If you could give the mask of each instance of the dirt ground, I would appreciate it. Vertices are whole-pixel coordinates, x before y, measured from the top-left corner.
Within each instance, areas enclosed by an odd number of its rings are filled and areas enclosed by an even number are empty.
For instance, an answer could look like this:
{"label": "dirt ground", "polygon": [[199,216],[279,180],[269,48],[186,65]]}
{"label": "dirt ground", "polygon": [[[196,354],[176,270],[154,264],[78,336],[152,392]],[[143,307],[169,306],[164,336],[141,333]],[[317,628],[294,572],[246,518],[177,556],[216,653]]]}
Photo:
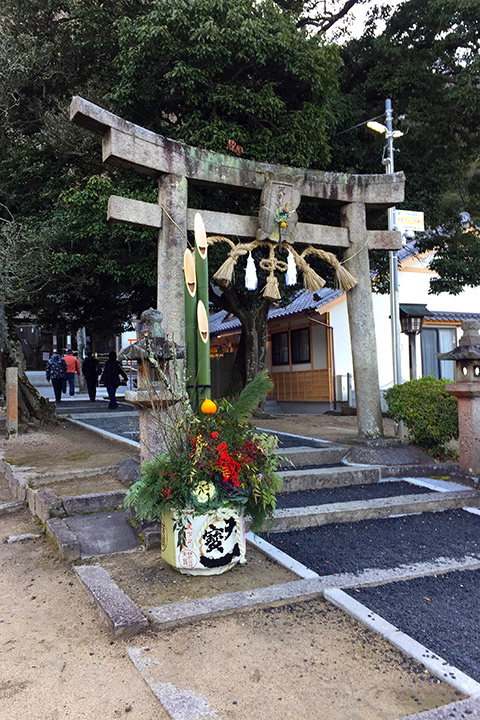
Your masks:
{"label": "dirt ground", "polygon": [[32,467],[39,474],[50,473],[62,473],[74,470],[86,470],[93,468],[109,467],[114,465],[125,458],[138,457],[138,452],[135,448],[109,439],[86,429],[64,422],[52,428],[28,432],[17,437],[0,441],[0,448],[4,459],[17,466]]}
{"label": "dirt ground", "polygon": [[139,636],[130,641],[111,641],[85,591],[79,585],[70,566],[60,561],[45,539],[9,544],[1,541],[10,536],[39,530],[26,509],[17,514],[0,517],[0,572],[3,584],[0,599],[0,684],[1,716],[12,720],[80,718],[91,720],[125,717],[147,720],[165,720],[169,717],[128,658],[128,647],[149,648],[141,652],[147,656],[150,679],[160,685],[171,683],[181,690],[195,691],[206,696],[223,720],[319,720],[390,720],[460,699],[459,695],[337,609],[318,601],[198,622],[182,628]]}
{"label": "dirt ground", "polygon": [[[282,415],[256,419],[255,423],[259,428],[307,436],[339,443],[346,443],[351,442],[358,438],[357,421],[356,416],[324,415]],[[389,419],[384,419],[384,432],[386,437],[395,437],[395,423]]]}
{"label": "dirt ground", "polygon": [[[0,518],[0,571],[3,589],[0,593],[0,715],[11,720],[81,718],[93,720],[123,717],[164,720],[169,717],[129,658],[127,648],[136,647],[145,659],[145,677],[157,687],[172,687],[204,694],[223,720],[319,720],[390,720],[460,699],[459,695],[340,611],[320,600],[197,622],[179,629],[146,634],[131,641],[111,641],[88,597],[76,579],[72,567],[60,560],[44,537],[19,543],[5,543],[7,536],[41,532],[26,509]],[[32,466],[40,473],[109,466],[136,453],[125,446],[66,423],[53,430],[31,433],[1,444],[2,453],[16,464]],[[183,584],[175,572],[155,562],[156,555],[140,551],[98,560],[144,610],[152,604],[179,599],[178,586],[182,597],[200,597],[206,590],[191,577]],[[338,440],[349,432],[354,437],[355,419],[323,417],[296,416],[285,419],[260,421],[258,426]],[[250,571],[266,585],[279,581],[274,563],[253,552],[249,570],[235,569],[229,580],[232,589],[244,589]],[[0,500],[10,500],[5,483],[0,482]],[[292,576],[288,571],[281,570],[283,582]],[[164,589],[158,594],[156,582]]]}

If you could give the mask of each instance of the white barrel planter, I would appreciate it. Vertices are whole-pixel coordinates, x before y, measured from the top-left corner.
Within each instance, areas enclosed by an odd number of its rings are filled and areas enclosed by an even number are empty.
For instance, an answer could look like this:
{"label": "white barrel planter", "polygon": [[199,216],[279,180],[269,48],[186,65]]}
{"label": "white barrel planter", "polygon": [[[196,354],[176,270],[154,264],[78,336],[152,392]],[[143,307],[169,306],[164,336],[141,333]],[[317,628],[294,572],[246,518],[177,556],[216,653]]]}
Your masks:
{"label": "white barrel planter", "polygon": [[[231,507],[222,507],[203,514],[196,514],[192,508],[181,511],[165,511],[162,516],[162,558],[182,574],[201,575],[214,575],[223,573],[240,563],[244,563],[246,548],[244,514]],[[181,548],[178,543],[178,526],[179,520],[185,529],[185,543]]]}

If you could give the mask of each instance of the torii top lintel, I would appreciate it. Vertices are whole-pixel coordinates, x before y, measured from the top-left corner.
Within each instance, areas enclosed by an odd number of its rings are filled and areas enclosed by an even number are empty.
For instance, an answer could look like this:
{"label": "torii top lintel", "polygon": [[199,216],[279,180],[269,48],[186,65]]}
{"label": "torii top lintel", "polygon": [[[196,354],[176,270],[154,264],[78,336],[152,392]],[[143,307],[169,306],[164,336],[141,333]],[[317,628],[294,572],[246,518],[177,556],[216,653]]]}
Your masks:
{"label": "torii top lintel", "polygon": [[191,146],[172,140],[129,122],[76,95],[72,100],[70,111],[71,120],[78,125],[102,135],[102,149],[104,162],[121,167],[126,167],[147,175],[175,174],[203,183],[225,184],[238,187],[261,190],[265,183],[265,173],[271,173],[275,176],[284,175],[302,179],[299,189],[302,195],[337,204],[360,202],[375,208],[389,207],[403,202],[405,178],[403,173],[366,175],[345,174],[301,169],[238,158]]}

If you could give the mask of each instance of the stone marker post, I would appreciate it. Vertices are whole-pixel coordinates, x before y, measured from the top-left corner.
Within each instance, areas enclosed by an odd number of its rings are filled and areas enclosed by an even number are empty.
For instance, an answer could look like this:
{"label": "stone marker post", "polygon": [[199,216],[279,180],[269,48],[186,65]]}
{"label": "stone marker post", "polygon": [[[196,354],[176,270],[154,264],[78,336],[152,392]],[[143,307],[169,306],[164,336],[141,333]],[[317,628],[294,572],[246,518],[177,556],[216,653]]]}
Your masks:
{"label": "stone marker post", "polygon": [[8,367],[6,371],[6,435],[7,439],[16,436],[18,433],[18,367]]}

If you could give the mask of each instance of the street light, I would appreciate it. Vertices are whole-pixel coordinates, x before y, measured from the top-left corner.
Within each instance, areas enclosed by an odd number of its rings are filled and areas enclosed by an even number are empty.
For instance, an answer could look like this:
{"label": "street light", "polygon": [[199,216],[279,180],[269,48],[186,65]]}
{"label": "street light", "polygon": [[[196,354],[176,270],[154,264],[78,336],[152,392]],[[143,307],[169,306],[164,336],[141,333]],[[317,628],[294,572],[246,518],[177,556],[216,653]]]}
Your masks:
{"label": "street light", "polygon": [[[390,285],[390,303],[392,334],[393,376],[394,385],[402,382],[401,369],[400,338],[400,322],[398,276],[398,261],[396,252],[390,250],[389,255]],[[366,123],[367,127],[376,132],[384,134],[386,141],[384,148],[384,155],[382,159],[387,174],[394,174],[394,156],[393,139],[401,137],[405,134],[398,130],[392,130],[392,112],[391,99],[386,99],[385,104],[385,113],[386,125],[372,120]],[[395,230],[394,218],[395,208],[388,208],[388,230]]]}

